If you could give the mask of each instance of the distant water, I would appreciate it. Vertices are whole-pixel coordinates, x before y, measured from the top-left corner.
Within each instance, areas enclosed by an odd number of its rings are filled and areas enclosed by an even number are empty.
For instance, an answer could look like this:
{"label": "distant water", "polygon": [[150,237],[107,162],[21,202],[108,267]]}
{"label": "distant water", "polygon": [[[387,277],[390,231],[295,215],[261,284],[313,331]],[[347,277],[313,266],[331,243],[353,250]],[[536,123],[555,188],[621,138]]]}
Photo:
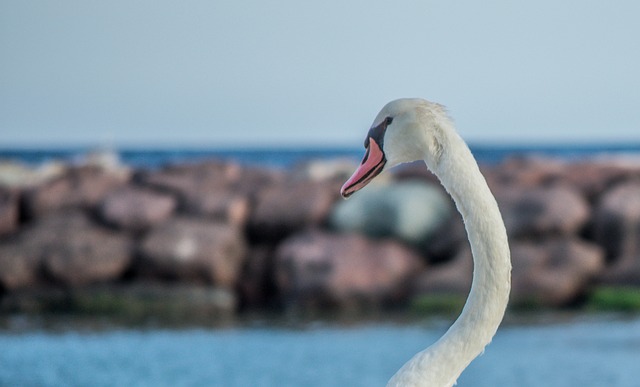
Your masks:
{"label": "distant water", "polygon": [[[413,354],[438,338],[447,327],[448,323],[414,323],[405,324],[375,323],[347,326],[319,325],[293,329],[277,327],[240,327],[217,329],[115,329],[96,331],[71,329],[59,331],[0,331],[0,386],[192,386],[257,387],[384,386],[389,377]],[[496,386],[545,387],[577,386],[586,387],[633,387],[639,385],[640,345],[640,318],[626,319],[583,316],[577,320],[503,326],[483,356],[474,361],[459,380],[458,386],[492,387]]]}
{"label": "distant water", "polygon": [[[346,158],[358,160],[363,156],[363,148],[317,148],[307,147],[279,149],[272,148],[256,149],[164,149],[160,150],[146,149],[120,149],[114,150],[125,164],[137,167],[154,168],[170,163],[189,162],[212,158],[235,161],[247,165],[255,165],[280,168],[285,168],[312,159]],[[538,146],[506,146],[472,145],[471,149],[480,163],[491,164],[499,163],[506,158],[515,155],[542,155],[565,159],[577,159],[595,157],[606,155],[625,155],[640,156],[640,143],[632,144],[560,145]],[[0,160],[9,159],[35,165],[54,160],[77,161],[91,149],[75,148],[35,149],[19,149],[5,148],[0,150]]]}

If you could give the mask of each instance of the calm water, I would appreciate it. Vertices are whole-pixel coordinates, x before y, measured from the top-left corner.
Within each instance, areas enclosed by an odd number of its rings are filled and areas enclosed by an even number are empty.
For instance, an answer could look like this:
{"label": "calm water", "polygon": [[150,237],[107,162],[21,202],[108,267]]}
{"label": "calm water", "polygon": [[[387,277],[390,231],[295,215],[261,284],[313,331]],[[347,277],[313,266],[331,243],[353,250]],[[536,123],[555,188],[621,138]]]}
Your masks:
{"label": "calm water", "polygon": [[[245,327],[218,329],[112,329],[99,331],[71,330],[53,331],[0,332],[0,386],[320,386],[384,386],[388,378],[414,353],[440,336],[447,327],[447,323],[423,323],[400,325],[388,323],[372,323],[346,327],[327,325],[308,326],[302,329],[289,329],[274,327]],[[585,317],[557,322],[518,324],[508,324],[502,328],[485,354],[474,362],[461,377],[457,386],[640,386],[640,318]]]}

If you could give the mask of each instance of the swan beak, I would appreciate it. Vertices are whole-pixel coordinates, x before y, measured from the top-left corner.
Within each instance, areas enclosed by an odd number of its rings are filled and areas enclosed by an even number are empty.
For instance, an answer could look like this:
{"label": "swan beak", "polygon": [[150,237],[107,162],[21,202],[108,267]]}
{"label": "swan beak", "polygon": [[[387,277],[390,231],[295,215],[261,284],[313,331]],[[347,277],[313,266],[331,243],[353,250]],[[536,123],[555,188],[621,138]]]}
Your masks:
{"label": "swan beak", "polygon": [[354,173],[341,188],[341,194],[345,199],[368,184],[368,183],[382,171],[386,162],[386,158],[383,151],[374,139],[370,136],[369,141],[369,146],[367,147],[365,155],[360,165]]}

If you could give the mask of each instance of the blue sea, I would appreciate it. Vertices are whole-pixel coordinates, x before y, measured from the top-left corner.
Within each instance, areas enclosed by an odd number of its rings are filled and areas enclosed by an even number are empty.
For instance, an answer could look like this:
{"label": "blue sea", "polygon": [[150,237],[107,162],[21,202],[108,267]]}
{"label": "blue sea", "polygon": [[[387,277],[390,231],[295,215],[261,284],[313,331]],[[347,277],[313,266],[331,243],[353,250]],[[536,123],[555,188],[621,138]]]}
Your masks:
{"label": "blue sea", "polygon": [[[295,148],[222,148],[218,149],[166,148],[160,149],[130,148],[108,149],[108,151],[115,152],[125,164],[143,168],[155,168],[168,164],[184,162],[192,162],[211,158],[235,161],[245,165],[263,166],[278,168],[287,168],[299,163],[315,159],[347,158],[359,161],[364,152],[362,148],[332,147],[306,147]],[[595,144],[577,145],[573,144],[543,145],[470,145],[471,149],[480,164],[495,164],[514,156],[545,156],[568,160],[577,160],[603,156],[640,156],[640,143],[618,143],[616,144]],[[0,148],[0,160],[7,159],[35,165],[54,160],[77,161],[85,154],[96,149],[82,147],[71,147],[67,148]]]}
{"label": "blue sea", "polygon": [[[330,323],[317,323],[294,327],[238,325],[220,328],[137,329],[117,327],[88,330],[69,326],[52,330],[0,330],[0,386],[187,386],[260,387],[383,386],[398,368],[415,353],[436,340],[448,327],[450,321],[438,319],[403,323],[365,322],[343,326]],[[483,355],[474,361],[459,379],[458,386],[571,387],[635,387],[639,386],[640,342],[640,317],[600,316],[559,316],[533,322],[505,323]]]}

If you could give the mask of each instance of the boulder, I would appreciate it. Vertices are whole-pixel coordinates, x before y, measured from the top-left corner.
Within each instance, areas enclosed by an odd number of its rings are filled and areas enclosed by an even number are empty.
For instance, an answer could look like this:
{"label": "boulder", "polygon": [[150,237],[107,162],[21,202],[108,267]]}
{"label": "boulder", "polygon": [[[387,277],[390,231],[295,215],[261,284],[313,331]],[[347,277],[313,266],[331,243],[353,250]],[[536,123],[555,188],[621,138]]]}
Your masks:
{"label": "boulder", "polygon": [[339,189],[336,185],[306,180],[291,180],[281,184],[271,185],[256,193],[255,204],[248,223],[248,230],[253,240],[276,242],[297,231],[324,223],[339,195]]}
{"label": "boulder", "polygon": [[12,233],[17,230],[19,218],[19,213],[18,192],[14,189],[7,188],[0,185],[0,238],[4,235]]}
{"label": "boulder", "polygon": [[466,247],[468,247],[468,239],[463,221],[461,215],[456,211],[452,211],[452,215],[444,222],[437,227],[428,239],[425,246],[420,249],[424,256],[428,258],[430,263],[436,264],[449,261],[451,260]]}
{"label": "boulder", "polygon": [[566,238],[556,238],[543,240],[539,242],[515,242],[511,244],[511,253],[513,267],[511,300],[514,304],[529,305],[561,306],[573,302],[585,293],[590,282],[594,280],[604,267],[604,253],[601,248],[595,245],[581,240]]}
{"label": "boulder", "polygon": [[22,243],[15,241],[8,241],[0,244],[0,287],[8,290],[12,290],[28,288],[37,285],[40,280],[41,262],[41,255],[37,247],[27,243]]}
{"label": "boulder", "polygon": [[247,248],[243,235],[238,228],[224,223],[200,219],[180,218],[173,218],[149,233],[142,242],[140,247],[141,259],[138,269],[142,275],[150,275],[158,277],[183,281],[197,281],[209,283],[222,287],[232,287],[236,285],[245,256]]}
{"label": "boulder", "polygon": [[[515,305],[560,306],[573,302],[586,292],[589,285],[601,271],[604,266],[603,253],[598,246],[575,239],[560,238],[543,240],[539,242],[512,242],[510,246],[512,263],[512,280],[511,303]],[[414,292],[418,294],[437,294],[466,296],[470,290],[473,272],[473,261],[469,247],[461,250],[452,261],[439,265],[430,267],[418,277],[414,283]]]}
{"label": "boulder", "polygon": [[66,173],[26,190],[24,196],[24,204],[27,215],[32,218],[38,218],[45,214],[63,209],[74,208],[91,208],[101,201],[109,192],[123,185],[129,177],[118,173],[112,173],[97,167],[74,167],[66,169]]}
{"label": "boulder", "polygon": [[131,263],[132,249],[131,242],[127,237],[96,227],[81,211],[67,211],[53,213],[43,217],[5,244],[0,248],[1,260],[13,267],[13,274],[6,274],[2,284],[9,288],[13,288],[31,285],[41,276],[58,283],[69,286],[77,286],[97,282],[103,282],[117,279],[124,273]]}
{"label": "boulder", "polygon": [[182,210],[188,214],[216,219],[228,222],[238,226],[242,226],[246,223],[249,216],[249,201],[247,196],[234,192],[233,188],[229,187],[215,187],[217,188],[203,189],[189,192],[184,195]]}
{"label": "boulder", "polygon": [[316,230],[298,234],[284,241],[279,247],[276,253],[275,276],[280,295],[286,306],[291,307],[313,308],[327,306],[345,308],[361,305],[376,305],[399,300],[408,292],[412,277],[423,267],[420,258],[412,251],[394,241],[375,241],[356,234],[331,234]]}
{"label": "boulder", "polygon": [[21,189],[38,185],[44,182],[60,176],[64,174],[67,168],[62,162],[51,162],[45,163],[37,167],[33,167],[17,162],[9,160],[0,160],[0,185],[11,188]]}
{"label": "boulder", "polygon": [[99,213],[101,218],[107,223],[115,226],[121,229],[136,232],[144,231],[152,227],[157,226],[167,220],[173,212],[176,206],[176,201],[174,197],[169,195],[155,192],[148,189],[140,188],[132,186],[126,186],[109,193],[104,199],[99,207]]}
{"label": "boulder", "polygon": [[509,187],[534,188],[546,186],[557,179],[562,173],[566,167],[564,163],[558,160],[542,157],[533,156],[521,157],[509,157],[498,165],[483,168],[483,173],[489,185],[493,189],[498,189],[501,187]]}
{"label": "boulder", "polygon": [[342,232],[359,232],[371,237],[393,237],[416,246],[425,246],[440,227],[452,217],[453,207],[451,200],[446,196],[441,189],[431,184],[420,181],[414,180],[385,185],[378,184],[369,185],[354,195],[348,200],[337,203],[331,214],[330,223],[335,230]]}
{"label": "boulder", "polygon": [[618,184],[624,181],[640,177],[640,165],[635,161],[626,160],[621,158],[605,158],[568,162],[546,157],[528,156],[530,157],[512,157],[497,165],[483,168],[483,171],[491,188],[511,187],[532,188],[547,187],[560,184],[570,186],[591,203],[595,200],[612,185]]}
{"label": "boulder", "polygon": [[439,187],[441,184],[438,178],[428,169],[423,160],[416,161],[402,164],[395,167],[389,172],[393,174],[394,181],[414,181],[416,180],[432,184]]}
{"label": "boulder", "polygon": [[232,186],[234,192],[241,195],[246,195],[252,200],[264,189],[271,186],[283,184],[292,177],[288,174],[281,170],[270,168],[244,167],[241,171],[239,177]]}
{"label": "boulder", "polygon": [[98,148],[78,156],[80,156],[77,161],[79,166],[90,167],[95,167],[114,175],[118,175],[127,180],[131,174],[131,168],[123,163],[118,152],[113,149],[105,148]]}
{"label": "boulder", "polygon": [[269,303],[273,302],[276,297],[276,286],[274,282],[274,252],[272,246],[262,245],[252,246],[247,256],[238,285],[238,291],[241,298],[242,305],[246,307],[259,307],[270,306]]}
{"label": "boulder", "polygon": [[640,284],[640,182],[633,181],[618,185],[605,193],[595,207],[593,219],[593,237],[595,241],[604,247],[610,267],[602,277],[603,282],[617,284]]}
{"label": "boulder", "polygon": [[568,164],[564,169],[558,179],[576,188],[586,198],[591,202],[595,201],[611,187],[631,179],[637,179],[640,175],[640,166],[636,163],[626,163],[622,160],[606,159],[604,160],[595,160]]}
{"label": "boulder", "polygon": [[58,248],[50,251],[44,256],[44,264],[45,272],[55,280],[66,285],[77,286],[91,283],[111,281],[119,279],[129,267],[131,260],[131,243],[126,237],[96,229],[90,229],[65,237],[59,241]]}
{"label": "boulder", "polygon": [[431,266],[417,277],[414,283],[414,293],[418,295],[427,294],[454,295],[466,296],[469,292],[472,283],[473,267],[473,261],[470,249],[468,245],[459,251],[451,261],[437,265]]}
{"label": "boulder", "polygon": [[358,166],[353,160],[345,158],[337,158],[333,159],[318,159],[306,161],[295,166],[291,174],[293,178],[298,179],[317,181],[321,182],[326,181],[338,180],[343,182],[347,180]]}
{"label": "boulder", "polygon": [[181,195],[186,194],[192,191],[196,191],[204,187],[215,187],[228,186],[238,181],[242,172],[242,167],[238,164],[212,160],[195,163],[187,163],[170,165],[156,171],[141,172],[136,179],[140,182],[158,189]]}
{"label": "boulder", "polygon": [[509,236],[517,238],[551,235],[568,235],[577,234],[584,227],[590,216],[590,207],[584,198],[574,189],[567,186],[555,185],[548,187],[536,187],[532,188],[516,187],[497,189],[495,193]]}
{"label": "boulder", "polygon": [[226,163],[214,161],[209,161],[197,164],[189,164],[169,166],[163,169],[139,174],[137,181],[141,184],[163,192],[171,193],[178,198],[178,204],[181,211],[197,217],[204,217],[229,222],[242,227],[249,217],[250,201],[254,194],[267,185],[278,179],[279,174],[265,169],[251,168],[246,168],[234,163]]}

